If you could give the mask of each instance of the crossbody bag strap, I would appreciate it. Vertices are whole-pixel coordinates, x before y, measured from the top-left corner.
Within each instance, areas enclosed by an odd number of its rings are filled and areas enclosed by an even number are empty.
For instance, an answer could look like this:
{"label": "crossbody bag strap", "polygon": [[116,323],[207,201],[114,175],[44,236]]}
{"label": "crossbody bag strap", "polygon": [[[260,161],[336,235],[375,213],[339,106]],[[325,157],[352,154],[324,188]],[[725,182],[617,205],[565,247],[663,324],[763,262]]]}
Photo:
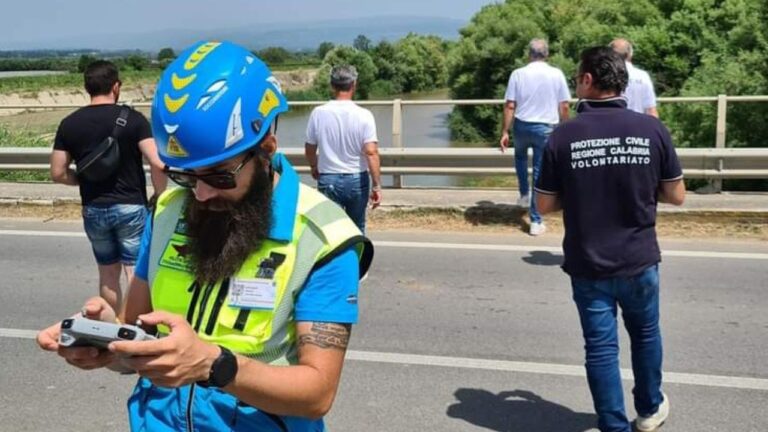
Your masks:
{"label": "crossbody bag strap", "polygon": [[118,139],[119,135],[123,128],[127,125],[127,121],[130,114],[130,108],[126,105],[122,105],[121,110],[118,117],[115,121],[115,125],[112,131],[110,136],[113,138]]}

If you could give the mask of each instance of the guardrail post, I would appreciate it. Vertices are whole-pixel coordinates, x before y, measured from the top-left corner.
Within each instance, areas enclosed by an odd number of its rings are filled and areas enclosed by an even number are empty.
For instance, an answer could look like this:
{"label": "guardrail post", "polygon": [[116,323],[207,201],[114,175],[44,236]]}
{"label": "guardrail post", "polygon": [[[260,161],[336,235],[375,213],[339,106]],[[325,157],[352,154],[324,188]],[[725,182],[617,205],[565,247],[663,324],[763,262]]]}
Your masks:
{"label": "guardrail post", "polygon": [[[392,133],[392,144],[393,148],[402,148],[402,100],[398,98],[393,101]],[[401,175],[393,175],[393,184],[394,188],[403,188],[403,180]]]}
{"label": "guardrail post", "polygon": [[[715,148],[726,148],[726,126],[727,104],[727,96],[724,94],[719,94],[717,101],[716,141],[715,142]],[[718,193],[722,192],[722,179],[717,179],[712,182],[713,192]],[[723,167],[722,162],[718,166],[718,171],[722,171]]]}

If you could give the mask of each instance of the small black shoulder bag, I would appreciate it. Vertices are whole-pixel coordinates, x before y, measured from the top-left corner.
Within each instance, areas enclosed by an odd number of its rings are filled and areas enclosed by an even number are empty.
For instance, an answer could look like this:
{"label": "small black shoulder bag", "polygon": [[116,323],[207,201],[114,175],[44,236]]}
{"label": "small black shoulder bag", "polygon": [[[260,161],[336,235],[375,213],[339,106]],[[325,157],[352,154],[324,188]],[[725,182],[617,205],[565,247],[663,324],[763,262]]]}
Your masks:
{"label": "small black shoulder bag", "polygon": [[116,173],[120,165],[120,153],[118,139],[121,131],[127,124],[127,120],[130,113],[130,108],[126,106],[122,106],[121,110],[111,134],[96,146],[76,163],[76,175],[80,178],[84,179],[90,182],[99,182],[107,179]]}

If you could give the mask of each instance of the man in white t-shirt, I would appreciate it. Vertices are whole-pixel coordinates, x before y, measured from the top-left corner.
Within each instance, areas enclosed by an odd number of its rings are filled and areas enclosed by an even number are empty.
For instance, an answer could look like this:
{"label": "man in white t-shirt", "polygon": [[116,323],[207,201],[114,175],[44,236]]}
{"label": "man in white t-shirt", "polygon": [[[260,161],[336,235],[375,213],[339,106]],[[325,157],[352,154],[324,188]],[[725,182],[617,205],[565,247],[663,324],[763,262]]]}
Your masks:
{"label": "man in white t-shirt", "polygon": [[312,171],[312,175],[318,182],[318,190],[342,207],[363,233],[365,231],[365,216],[369,198],[373,209],[380,205],[382,197],[377,133],[374,117],[370,111],[359,106],[352,101],[356,88],[358,72],[352,65],[335,66],[331,71],[330,83],[334,93],[334,99],[323,105],[315,108],[310,115],[306,133],[305,154]]}
{"label": "man in white t-shirt", "polygon": [[533,184],[537,182],[543,152],[549,136],[557,123],[568,118],[570,93],[564,74],[561,70],[548,64],[547,59],[549,54],[547,41],[541,39],[532,39],[529,44],[529,64],[513,71],[510,76],[505,96],[504,117],[500,145],[503,153],[509,145],[509,129],[513,126],[515,166],[520,194],[517,204],[521,206],[529,206],[530,224],[529,234],[536,236],[544,233],[546,228],[541,217],[536,208],[535,200],[531,196],[528,179],[528,149],[533,147]]}
{"label": "man in white t-shirt", "polygon": [[627,87],[623,95],[627,100],[628,104],[627,108],[637,112],[647,114],[658,118],[658,113],[656,107],[656,97],[652,80],[647,72],[634,66],[631,61],[633,54],[633,46],[628,40],[621,38],[617,38],[611,42],[610,47],[624,59],[626,64],[629,80]]}

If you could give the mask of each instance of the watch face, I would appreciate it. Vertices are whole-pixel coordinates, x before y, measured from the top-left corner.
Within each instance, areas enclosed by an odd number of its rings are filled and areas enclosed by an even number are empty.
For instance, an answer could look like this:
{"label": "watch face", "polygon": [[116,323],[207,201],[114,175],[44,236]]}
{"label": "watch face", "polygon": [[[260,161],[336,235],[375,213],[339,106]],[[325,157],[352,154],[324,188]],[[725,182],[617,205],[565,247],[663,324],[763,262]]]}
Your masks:
{"label": "watch face", "polygon": [[215,387],[224,387],[233,381],[238,371],[237,358],[228,349],[221,347],[221,355],[213,362],[208,384]]}

